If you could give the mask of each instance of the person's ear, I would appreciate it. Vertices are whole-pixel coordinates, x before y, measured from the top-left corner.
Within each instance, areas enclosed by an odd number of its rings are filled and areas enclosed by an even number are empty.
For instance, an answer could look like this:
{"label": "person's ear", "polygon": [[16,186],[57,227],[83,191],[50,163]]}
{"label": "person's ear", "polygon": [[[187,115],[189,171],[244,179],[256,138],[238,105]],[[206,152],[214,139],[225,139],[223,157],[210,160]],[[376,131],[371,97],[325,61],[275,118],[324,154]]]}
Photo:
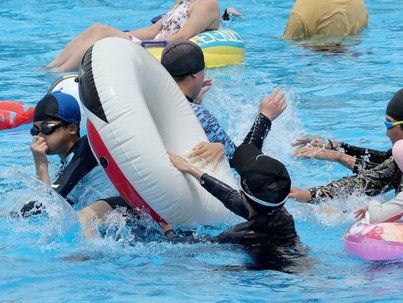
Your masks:
{"label": "person's ear", "polygon": [[78,132],[78,126],[75,124],[69,124],[68,127],[69,133],[73,135],[77,134]]}

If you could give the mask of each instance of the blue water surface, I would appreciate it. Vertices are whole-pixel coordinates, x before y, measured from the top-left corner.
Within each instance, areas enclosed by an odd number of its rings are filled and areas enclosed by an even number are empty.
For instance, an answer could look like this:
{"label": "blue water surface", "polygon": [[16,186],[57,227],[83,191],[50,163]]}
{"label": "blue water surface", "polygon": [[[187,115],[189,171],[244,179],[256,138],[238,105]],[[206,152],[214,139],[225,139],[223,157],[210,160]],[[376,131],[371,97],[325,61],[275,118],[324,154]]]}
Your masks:
{"label": "blue water surface", "polygon": [[[88,241],[82,238],[75,214],[58,195],[53,195],[35,180],[33,161],[29,148],[31,140],[27,126],[0,132],[0,211],[15,209],[33,196],[49,204],[49,216],[23,220],[0,217],[0,301],[11,302],[313,302],[331,301],[352,302],[396,302],[402,299],[402,263],[390,262],[365,262],[345,252],[340,239],[353,218],[351,211],[367,202],[369,198],[354,196],[346,200],[334,200],[318,206],[301,205],[291,199],[286,206],[294,216],[301,239],[310,249],[310,258],[298,266],[298,273],[289,274],[276,271],[249,271],[242,268],[248,257],[236,247],[208,244],[171,244],[158,239],[140,240],[126,228],[121,213],[113,213],[106,237]],[[283,161],[290,171],[295,186],[305,187],[324,183],[352,173],[338,164],[297,159],[292,156],[291,142],[302,135],[316,134],[363,146],[385,150],[391,147],[383,124],[384,108],[394,92],[402,87],[403,47],[403,2],[388,0],[368,0],[369,27],[358,35],[343,39],[344,52],[317,52],[307,46],[280,39],[293,1],[220,1],[221,8],[233,5],[245,14],[247,19],[224,24],[240,33],[246,43],[246,65],[210,70],[206,74],[215,81],[205,98],[205,104],[219,119],[236,143],[240,143],[250,126],[261,98],[278,85],[289,94],[289,106],[286,112],[276,121],[263,150]],[[122,29],[131,29],[149,25],[151,18],[167,10],[171,1],[98,1],[94,0],[16,1],[3,0],[0,6],[0,20],[2,31],[0,38],[0,99],[19,100],[34,105],[59,76],[47,72],[43,67],[77,34],[94,23],[103,23]],[[219,226],[204,231],[214,234],[228,227]],[[55,156],[51,162],[51,171],[56,172],[58,160]],[[343,210],[327,214],[326,207]],[[390,194],[378,199],[388,199]]]}

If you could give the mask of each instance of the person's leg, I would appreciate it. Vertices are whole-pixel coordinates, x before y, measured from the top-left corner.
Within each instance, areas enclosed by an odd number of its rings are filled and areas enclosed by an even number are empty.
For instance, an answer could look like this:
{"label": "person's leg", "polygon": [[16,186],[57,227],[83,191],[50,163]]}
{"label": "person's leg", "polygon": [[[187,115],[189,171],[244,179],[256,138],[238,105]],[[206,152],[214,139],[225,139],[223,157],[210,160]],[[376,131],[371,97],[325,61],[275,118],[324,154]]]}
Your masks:
{"label": "person's leg", "polygon": [[130,39],[127,33],[121,31],[106,25],[99,24],[95,24],[83,32],[77,37],[70,42],[62,51],[55,60],[49,63],[47,67],[51,68],[54,67],[59,67],[59,71],[68,71],[77,69],[80,63],[82,58],[87,50],[96,42],[104,38],[111,37],[119,37],[127,39]]}
{"label": "person's leg", "polygon": [[83,232],[88,240],[97,236],[97,231],[92,222],[99,223],[97,224],[104,222],[107,216],[113,209],[105,200],[99,200],[81,210],[77,212],[80,222],[82,226]]}

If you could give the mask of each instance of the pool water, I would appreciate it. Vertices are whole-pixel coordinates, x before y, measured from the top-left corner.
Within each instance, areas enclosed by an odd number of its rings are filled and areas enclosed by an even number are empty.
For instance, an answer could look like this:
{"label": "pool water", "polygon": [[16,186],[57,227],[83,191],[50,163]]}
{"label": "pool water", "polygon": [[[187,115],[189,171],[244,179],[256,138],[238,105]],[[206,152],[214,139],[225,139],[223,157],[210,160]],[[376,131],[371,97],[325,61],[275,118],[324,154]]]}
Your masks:
{"label": "pool water", "polygon": [[[291,200],[287,202],[287,208],[294,215],[301,240],[310,248],[309,259],[298,265],[296,273],[286,273],[275,271],[249,271],[242,268],[248,256],[237,248],[212,244],[170,244],[155,236],[143,240],[125,226],[122,214],[116,212],[111,215],[111,225],[106,228],[105,237],[89,241],[83,240],[74,212],[56,195],[35,181],[33,161],[29,148],[31,140],[28,126],[0,132],[0,211],[12,210],[33,197],[49,204],[49,216],[25,220],[0,217],[0,302],[216,302],[316,302],[327,301],[358,302],[386,302],[402,300],[401,262],[365,262],[345,252],[340,239],[353,218],[352,211],[368,201],[367,197],[353,196],[346,200],[334,200],[319,206],[306,206]],[[288,110],[276,121],[264,147],[265,152],[283,161],[289,169],[294,185],[304,187],[321,184],[352,173],[338,164],[297,159],[292,156],[291,142],[302,135],[315,134],[363,146],[385,150],[391,147],[383,123],[385,107],[394,92],[401,88],[403,60],[403,1],[368,0],[369,27],[359,35],[343,39],[344,52],[316,52],[305,45],[280,39],[293,1],[220,1],[221,7],[234,6],[245,14],[245,20],[224,24],[239,32],[246,42],[246,65],[209,70],[206,75],[214,80],[214,85],[206,95],[205,104],[219,119],[236,143],[240,143],[250,126],[261,98],[278,85],[288,93]],[[171,1],[99,1],[93,0],[71,1],[4,1],[0,6],[1,33],[0,38],[0,99],[19,100],[34,105],[58,77],[42,69],[77,34],[94,23],[105,23],[121,29],[130,29],[148,25],[151,18],[167,10]],[[228,226],[199,227],[199,232],[216,234]],[[57,172],[57,157],[51,159],[51,172]],[[344,210],[329,214],[325,210],[326,206]],[[386,200],[391,197],[390,193],[378,199]]]}

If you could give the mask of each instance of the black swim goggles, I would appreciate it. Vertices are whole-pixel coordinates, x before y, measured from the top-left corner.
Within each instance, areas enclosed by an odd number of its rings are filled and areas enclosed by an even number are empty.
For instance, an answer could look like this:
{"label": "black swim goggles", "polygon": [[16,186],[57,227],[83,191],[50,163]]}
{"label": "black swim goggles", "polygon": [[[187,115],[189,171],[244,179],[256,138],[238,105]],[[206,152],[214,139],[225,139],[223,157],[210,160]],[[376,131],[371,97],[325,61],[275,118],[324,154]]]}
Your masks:
{"label": "black swim goggles", "polygon": [[33,136],[39,135],[39,133],[41,133],[45,135],[50,135],[56,131],[59,127],[67,125],[63,122],[58,124],[50,123],[42,124],[39,129],[39,127],[35,125],[31,128],[30,133]]}

